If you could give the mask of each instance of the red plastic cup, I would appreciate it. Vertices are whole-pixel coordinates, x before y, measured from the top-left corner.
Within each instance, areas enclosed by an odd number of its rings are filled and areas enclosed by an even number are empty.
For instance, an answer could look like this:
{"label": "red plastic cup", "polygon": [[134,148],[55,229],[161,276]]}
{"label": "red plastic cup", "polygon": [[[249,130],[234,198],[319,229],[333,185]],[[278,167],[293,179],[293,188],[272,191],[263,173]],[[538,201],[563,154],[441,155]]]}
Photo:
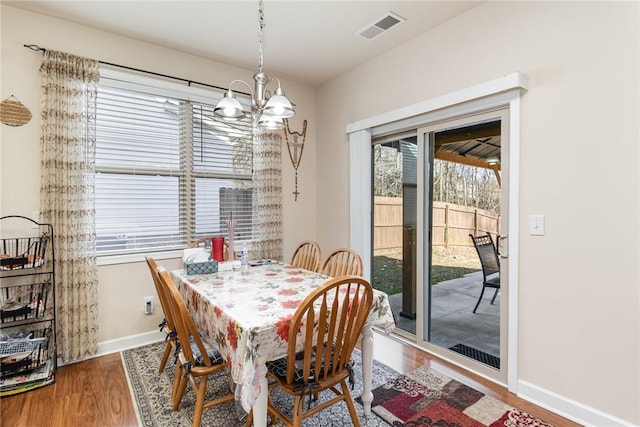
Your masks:
{"label": "red plastic cup", "polygon": [[219,262],[225,261],[224,260],[224,237],[213,237],[212,240],[212,258]]}

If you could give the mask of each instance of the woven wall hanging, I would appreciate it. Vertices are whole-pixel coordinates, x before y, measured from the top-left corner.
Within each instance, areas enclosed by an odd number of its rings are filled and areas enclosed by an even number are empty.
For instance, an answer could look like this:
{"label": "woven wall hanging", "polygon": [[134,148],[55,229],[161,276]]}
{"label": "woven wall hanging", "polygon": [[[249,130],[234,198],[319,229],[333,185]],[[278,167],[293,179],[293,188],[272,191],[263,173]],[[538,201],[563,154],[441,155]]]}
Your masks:
{"label": "woven wall hanging", "polygon": [[[290,159],[295,171],[295,190],[293,193],[295,197],[294,201],[296,201],[299,194],[298,189],[298,168],[300,164],[306,136],[307,124],[307,120],[304,120],[302,132],[292,132],[289,128],[289,124],[287,119],[284,119],[285,126],[284,130],[285,138],[287,145]],[[301,143],[298,139],[301,138]]]}
{"label": "woven wall hanging", "polygon": [[30,110],[12,95],[0,103],[0,121],[4,124],[15,127],[24,125],[30,121],[32,116]]}

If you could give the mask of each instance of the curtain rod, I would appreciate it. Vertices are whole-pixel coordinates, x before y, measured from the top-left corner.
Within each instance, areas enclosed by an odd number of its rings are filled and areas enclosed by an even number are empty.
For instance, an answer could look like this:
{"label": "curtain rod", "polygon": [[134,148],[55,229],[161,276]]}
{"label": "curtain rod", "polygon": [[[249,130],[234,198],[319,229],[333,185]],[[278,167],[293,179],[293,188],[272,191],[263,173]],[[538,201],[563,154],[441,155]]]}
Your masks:
{"label": "curtain rod", "polygon": [[[152,75],[156,76],[175,80],[187,83],[187,86],[191,86],[193,84],[218,89],[226,92],[228,88],[218,86],[204,83],[182,78],[159,73],[136,68],[112,63],[99,60],[97,61],[101,64],[111,66],[128,70]],[[33,51],[39,51],[44,52],[48,49],[46,49],[34,44],[24,44],[23,46]],[[251,94],[244,92],[234,90],[234,93],[245,95],[251,97]]]}

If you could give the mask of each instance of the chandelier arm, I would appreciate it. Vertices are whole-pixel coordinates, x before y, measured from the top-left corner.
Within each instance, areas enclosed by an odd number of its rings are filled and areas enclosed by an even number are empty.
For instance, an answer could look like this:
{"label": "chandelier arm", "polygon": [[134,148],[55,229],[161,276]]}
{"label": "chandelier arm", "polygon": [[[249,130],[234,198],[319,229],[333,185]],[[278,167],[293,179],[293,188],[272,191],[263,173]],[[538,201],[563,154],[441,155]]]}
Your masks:
{"label": "chandelier arm", "polygon": [[249,84],[242,80],[238,79],[235,79],[237,80],[233,80],[229,85],[229,89],[227,90],[231,91],[231,88],[234,83],[238,82],[243,84],[249,89],[252,100],[254,97],[254,93],[253,89]]}
{"label": "chandelier arm", "polygon": [[277,81],[277,87],[280,88],[281,88],[281,84],[279,78],[275,77],[269,77],[269,82],[274,81],[274,80]]}

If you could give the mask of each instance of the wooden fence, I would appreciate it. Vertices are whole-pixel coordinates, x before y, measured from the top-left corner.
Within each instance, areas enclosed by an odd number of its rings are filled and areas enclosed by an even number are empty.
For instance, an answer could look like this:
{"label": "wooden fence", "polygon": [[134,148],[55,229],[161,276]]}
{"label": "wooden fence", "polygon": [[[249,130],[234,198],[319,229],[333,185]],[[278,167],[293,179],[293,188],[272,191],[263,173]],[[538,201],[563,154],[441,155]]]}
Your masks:
{"label": "wooden fence", "polygon": [[[468,234],[478,235],[488,232],[495,236],[500,228],[500,216],[481,209],[439,202],[433,202],[432,225],[433,246],[473,246]],[[403,231],[415,229],[415,224],[403,224],[403,217],[402,198],[382,197],[374,197],[374,249],[393,249],[402,247]]]}

